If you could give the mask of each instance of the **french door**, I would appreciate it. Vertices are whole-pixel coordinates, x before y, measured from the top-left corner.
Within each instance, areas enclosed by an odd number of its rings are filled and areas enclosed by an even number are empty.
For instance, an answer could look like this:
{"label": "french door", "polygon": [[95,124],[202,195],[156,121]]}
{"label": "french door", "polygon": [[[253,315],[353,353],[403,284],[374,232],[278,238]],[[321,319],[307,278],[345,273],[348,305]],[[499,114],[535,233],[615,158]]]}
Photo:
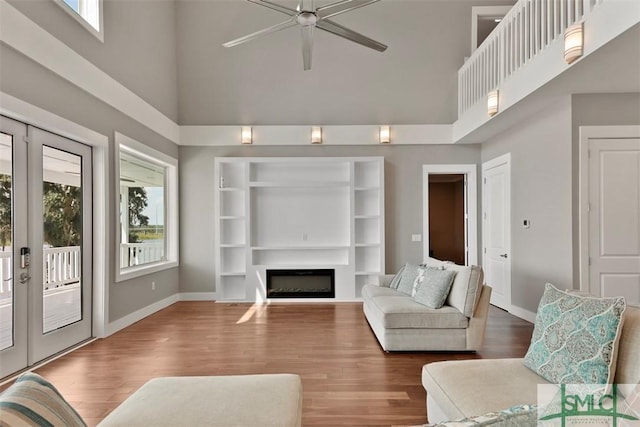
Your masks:
{"label": "french door", "polygon": [[91,260],[92,236],[91,151],[90,147],[28,125],[0,116],[0,378],[27,367],[91,337],[92,331],[92,281]]}

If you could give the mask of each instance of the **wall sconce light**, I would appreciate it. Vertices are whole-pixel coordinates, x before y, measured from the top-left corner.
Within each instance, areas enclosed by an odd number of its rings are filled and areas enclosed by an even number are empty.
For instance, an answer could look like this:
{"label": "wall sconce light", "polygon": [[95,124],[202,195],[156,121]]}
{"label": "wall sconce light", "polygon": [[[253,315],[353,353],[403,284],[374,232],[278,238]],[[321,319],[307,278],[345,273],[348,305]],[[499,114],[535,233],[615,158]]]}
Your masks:
{"label": "wall sconce light", "polygon": [[564,36],[564,58],[567,63],[570,64],[579,58],[583,55],[583,23],[581,22],[568,27],[565,31]]}
{"label": "wall sconce light", "polygon": [[499,92],[497,89],[488,93],[487,102],[487,112],[490,116],[494,116],[498,111],[498,106]]}
{"label": "wall sconce light", "polygon": [[322,144],[322,128],[317,126],[315,126],[311,128],[311,143],[314,144]]}
{"label": "wall sconce light", "polygon": [[248,126],[243,126],[241,132],[241,143],[244,144],[252,144],[252,128]]}
{"label": "wall sconce light", "polygon": [[386,125],[382,126],[380,126],[379,133],[379,139],[380,143],[387,144],[385,143],[390,143],[391,138],[390,137],[390,126]]}

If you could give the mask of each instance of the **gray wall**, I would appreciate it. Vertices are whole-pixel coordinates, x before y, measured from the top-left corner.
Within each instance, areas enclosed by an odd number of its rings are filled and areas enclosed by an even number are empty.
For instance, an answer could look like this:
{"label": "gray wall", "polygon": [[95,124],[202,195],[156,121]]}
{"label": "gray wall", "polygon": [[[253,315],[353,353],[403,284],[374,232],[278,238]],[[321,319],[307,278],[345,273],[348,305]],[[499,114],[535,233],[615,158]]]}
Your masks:
{"label": "gray wall", "polygon": [[572,151],[573,165],[572,169],[573,201],[573,247],[574,288],[579,289],[579,214],[579,130],[580,126],[589,126],[640,125],[640,93],[630,93],[628,94],[589,94],[573,95],[572,100]]}
{"label": "gray wall", "polygon": [[476,145],[459,146],[447,145],[409,146],[376,146],[314,146],[280,147],[243,146],[225,147],[180,147],[180,171],[181,231],[180,254],[181,259],[180,276],[180,292],[211,292],[215,290],[213,257],[214,251],[214,227],[213,214],[215,210],[213,201],[214,175],[213,167],[215,157],[234,156],[276,157],[299,156],[385,156],[385,208],[386,272],[395,272],[407,261],[415,263],[422,261],[422,242],[411,242],[411,234],[422,233],[422,164],[478,164],[480,157],[480,147]]}
{"label": "gray wall", "polygon": [[[450,124],[456,119],[457,71],[470,53],[471,35],[471,6],[514,4],[513,0],[393,0],[376,3],[336,17],[335,21],[388,45],[388,51],[380,53],[319,30],[314,32],[313,67],[311,71],[302,71],[299,28],[291,28],[230,49],[222,48],[223,43],[284,21],[287,16],[245,1],[233,0],[199,1],[182,0],[177,3],[180,123],[185,125],[230,124],[310,125],[391,123],[398,124]],[[295,8],[297,1],[284,0],[279,3]]]}
{"label": "gray wall", "polygon": [[[573,287],[572,249],[572,168],[571,97],[562,97],[553,100],[541,111],[489,141],[482,144],[481,157],[483,163],[505,153],[511,153],[511,178],[512,304],[535,313],[546,282],[550,282],[561,288]],[[524,229],[521,222],[525,219],[531,220],[531,228]]]}
{"label": "gray wall", "polygon": [[73,18],[52,0],[9,0],[9,3],[40,26],[173,120],[177,121],[177,80],[175,6],[174,2],[169,0],[104,0],[103,8],[104,18],[104,44],[92,35]]}
{"label": "gray wall", "polygon": [[[109,173],[111,180],[108,185],[110,205],[107,228],[107,233],[110,239],[109,252],[111,258],[108,267],[111,281],[108,285],[110,294],[109,305],[109,321],[111,322],[135,311],[174,294],[178,291],[178,267],[148,276],[117,283],[113,282],[117,252],[115,240],[118,233],[116,196],[118,189],[114,184],[115,168],[114,131],[118,131],[177,159],[178,153],[177,146],[79,89],[73,85],[0,43],[0,76],[0,90],[23,100],[109,137]],[[150,280],[156,280],[156,291],[151,290]]]}

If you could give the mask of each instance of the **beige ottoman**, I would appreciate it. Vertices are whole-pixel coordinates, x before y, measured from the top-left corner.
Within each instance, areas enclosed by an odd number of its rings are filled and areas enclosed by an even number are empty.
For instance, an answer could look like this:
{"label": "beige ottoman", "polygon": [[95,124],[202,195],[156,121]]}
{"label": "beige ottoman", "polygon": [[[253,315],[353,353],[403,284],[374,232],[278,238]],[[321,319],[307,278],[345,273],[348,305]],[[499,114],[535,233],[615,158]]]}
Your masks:
{"label": "beige ottoman", "polygon": [[264,374],[259,375],[186,377],[163,377],[150,380],[120,405],[99,424],[100,427],[115,426],[170,426],[174,427],[185,426],[253,426],[301,426],[302,398],[302,386],[300,376],[291,374]]}

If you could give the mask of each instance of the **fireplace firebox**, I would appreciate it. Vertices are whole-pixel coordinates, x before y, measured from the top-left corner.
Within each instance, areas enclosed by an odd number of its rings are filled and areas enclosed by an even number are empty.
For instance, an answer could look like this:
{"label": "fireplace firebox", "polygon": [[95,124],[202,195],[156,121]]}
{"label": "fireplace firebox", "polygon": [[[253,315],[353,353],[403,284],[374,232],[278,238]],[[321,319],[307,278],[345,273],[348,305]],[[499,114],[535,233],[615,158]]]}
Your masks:
{"label": "fireplace firebox", "polygon": [[335,269],[279,269],[277,270],[266,270],[266,280],[267,298],[335,298]]}

